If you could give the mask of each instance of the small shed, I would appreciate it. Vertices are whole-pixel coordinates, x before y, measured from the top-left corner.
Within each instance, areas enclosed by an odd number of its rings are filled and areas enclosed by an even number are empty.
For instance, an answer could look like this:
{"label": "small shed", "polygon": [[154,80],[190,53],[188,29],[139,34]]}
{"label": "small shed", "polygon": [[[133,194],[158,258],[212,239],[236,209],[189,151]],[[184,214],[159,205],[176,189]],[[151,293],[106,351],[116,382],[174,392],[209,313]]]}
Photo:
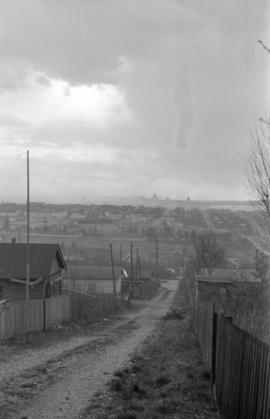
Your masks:
{"label": "small shed", "polygon": [[[65,289],[84,294],[114,294],[114,284],[112,276],[112,268],[109,266],[77,266],[73,265],[68,267],[67,273],[64,279],[64,287]],[[116,266],[114,268],[115,278],[115,282],[116,294],[121,294],[121,276],[122,268]]]}
{"label": "small shed", "polygon": [[[30,243],[29,248],[30,280],[29,283],[29,295],[31,299],[47,298],[53,295],[60,295],[62,289],[63,271],[67,268],[59,245],[55,244],[50,244]],[[26,293],[26,275],[27,253],[27,243],[0,243],[0,299],[8,299],[13,301],[24,300]]]}

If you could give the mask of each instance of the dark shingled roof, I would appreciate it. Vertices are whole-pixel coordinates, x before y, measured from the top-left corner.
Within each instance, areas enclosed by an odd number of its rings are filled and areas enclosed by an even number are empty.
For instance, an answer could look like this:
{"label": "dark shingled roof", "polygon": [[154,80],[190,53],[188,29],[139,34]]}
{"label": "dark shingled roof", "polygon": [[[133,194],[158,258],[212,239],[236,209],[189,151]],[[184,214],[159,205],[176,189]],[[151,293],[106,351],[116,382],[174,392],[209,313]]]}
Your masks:
{"label": "dark shingled roof", "polygon": [[[12,278],[21,279],[25,279],[26,275],[26,260],[27,262],[26,253],[27,247],[26,243],[0,243],[0,279],[8,279]],[[30,278],[33,280],[40,277],[49,276],[53,261],[56,256],[57,259],[61,269],[66,269],[66,265],[59,245],[55,244],[41,244],[32,243],[29,245],[30,251]]]}

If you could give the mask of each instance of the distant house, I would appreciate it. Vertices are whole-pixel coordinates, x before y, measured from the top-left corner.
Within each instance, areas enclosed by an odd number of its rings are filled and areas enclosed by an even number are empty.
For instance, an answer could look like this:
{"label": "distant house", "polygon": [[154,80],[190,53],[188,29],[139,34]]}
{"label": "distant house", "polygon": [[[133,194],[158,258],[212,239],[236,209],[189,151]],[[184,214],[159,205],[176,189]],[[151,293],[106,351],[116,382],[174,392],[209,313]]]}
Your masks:
{"label": "distant house", "polygon": [[[75,266],[69,266],[67,273],[64,279],[64,287],[65,289],[84,294],[114,294],[114,283],[112,277],[112,268],[109,266]],[[121,286],[122,268],[118,266],[114,266],[115,282],[115,288],[116,294],[120,294],[121,290]]]}
{"label": "distant house", "polygon": [[[57,244],[39,244],[30,243],[29,248],[30,274],[29,291],[30,299],[37,298],[46,298],[55,295],[61,295],[63,275],[63,271],[67,268],[60,248]],[[27,253],[27,247],[26,243],[19,244],[17,243],[0,243],[0,299],[8,299],[14,301],[25,299],[26,289],[26,275]]]}
{"label": "distant house", "polygon": [[199,276],[202,280],[205,279],[208,281],[212,281],[216,282],[224,280],[225,281],[230,281],[234,283],[239,283],[237,282],[245,283],[249,283],[260,282],[261,280],[260,278],[256,278],[256,275],[254,269],[249,269],[229,268],[213,268],[210,277],[208,273],[206,268],[205,271],[201,276]]}

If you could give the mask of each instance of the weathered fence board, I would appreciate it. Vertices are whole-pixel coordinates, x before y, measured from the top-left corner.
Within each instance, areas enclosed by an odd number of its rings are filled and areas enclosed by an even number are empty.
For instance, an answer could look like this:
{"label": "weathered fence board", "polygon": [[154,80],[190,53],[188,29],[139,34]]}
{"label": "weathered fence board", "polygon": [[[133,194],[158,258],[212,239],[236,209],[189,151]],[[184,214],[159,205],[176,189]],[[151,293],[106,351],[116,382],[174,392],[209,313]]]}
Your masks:
{"label": "weathered fence board", "polygon": [[269,405],[270,400],[269,387],[270,374],[269,365],[269,346],[234,325],[227,319],[219,314],[217,326],[217,337],[216,382],[216,395],[222,419],[269,419],[270,412]]}
{"label": "weathered fence board", "polygon": [[198,301],[195,308],[195,320],[196,330],[203,357],[204,360],[208,368],[211,369],[212,361],[212,345],[213,323],[213,304],[206,301]]}
{"label": "weathered fence board", "polygon": [[[72,320],[78,320],[84,318],[95,320],[115,310],[117,306],[117,300],[113,295],[107,294],[102,294],[94,296],[89,296],[70,292],[69,295],[54,296],[47,299],[30,300],[29,304],[28,321],[28,331],[41,331],[50,327],[57,323]],[[27,332],[26,313],[26,305],[25,301],[7,302],[0,305],[0,340],[8,339],[14,336],[25,334]]]}
{"label": "weathered fence board", "polygon": [[[214,313],[214,306],[210,302],[197,300],[195,306],[195,326],[204,361],[212,373],[212,381],[214,388],[222,419],[270,419],[270,346],[260,341],[245,331],[230,322],[232,321],[221,314],[217,314],[217,321],[213,319]],[[216,321],[216,329],[213,336],[213,325]]]}
{"label": "weathered fence board", "polygon": [[[18,335],[26,333],[26,303],[23,301],[11,303],[7,302],[1,309],[0,314],[0,340],[6,339]],[[43,329],[43,304],[42,300],[30,300],[29,304],[28,323],[28,331],[38,331]]]}
{"label": "weathered fence board", "polygon": [[57,323],[67,321],[72,319],[72,300],[71,302],[72,297],[67,295],[63,295],[59,296],[56,296],[45,299],[45,329],[46,329]]}

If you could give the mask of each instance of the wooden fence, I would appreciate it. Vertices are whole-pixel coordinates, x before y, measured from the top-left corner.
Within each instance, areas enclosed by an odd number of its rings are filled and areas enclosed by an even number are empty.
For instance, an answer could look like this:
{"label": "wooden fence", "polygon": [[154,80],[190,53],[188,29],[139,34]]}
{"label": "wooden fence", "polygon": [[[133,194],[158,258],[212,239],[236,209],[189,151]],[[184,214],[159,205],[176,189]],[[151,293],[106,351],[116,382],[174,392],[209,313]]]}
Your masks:
{"label": "wooden fence", "polygon": [[57,323],[66,321],[73,320],[72,311],[72,297],[67,295],[59,295],[61,296],[56,296],[48,298],[44,300],[45,304],[44,309],[45,324],[44,328],[45,330]]}
{"label": "wooden fence", "polygon": [[106,314],[113,312],[117,308],[118,304],[118,300],[114,295],[110,294],[99,294],[88,296],[81,294],[71,294],[72,300],[72,318],[75,320],[79,319],[84,318],[95,320]]}
{"label": "wooden fence", "polygon": [[217,315],[216,361],[215,376],[216,396],[220,410],[221,417],[225,419],[270,419],[270,354],[269,345],[265,344],[233,324],[223,316]]}
{"label": "wooden fence", "polygon": [[0,305],[0,341],[11,337],[25,334],[27,332],[40,331],[45,330],[57,323],[72,320],[78,320],[84,318],[95,320],[102,316],[112,312],[117,308],[117,299],[112,295],[105,295],[88,296],[71,293],[68,295],[55,296],[45,299],[30,300],[29,304],[28,331],[27,328],[26,316],[27,314],[25,301],[13,302],[5,302]]}
{"label": "wooden fence", "polygon": [[205,301],[197,301],[197,304],[195,304],[195,323],[196,333],[198,338],[204,361],[209,369],[210,370],[212,366],[212,351],[213,329],[213,303]]}
{"label": "wooden fence", "polygon": [[[23,301],[21,302],[12,303],[6,302],[2,303],[0,307],[0,340],[7,339],[20,334],[24,334],[26,331],[26,315],[27,315],[25,302]],[[30,300],[29,305],[29,310],[28,331],[36,331],[43,330],[44,321],[43,318],[43,300]]]}
{"label": "wooden fence", "polygon": [[197,300],[195,307],[195,326],[204,361],[211,372],[213,389],[216,397],[222,419],[270,419],[270,347],[253,336],[233,324],[231,318],[226,317],[220,313],[216,313],[212,303]]}
{"label": "wooden fence", "polygon": [[[91,278],[77,277],[75,278],[64,278],[63,283],[63,287],[76,293],[87,295],[100,294],[104,293],[105,294],[114,294],[114,284],[112,279],[97,279]],[[120,294],[121,288],[121,278],[115,278],[115,282],[116,290],[117,294]]]}

